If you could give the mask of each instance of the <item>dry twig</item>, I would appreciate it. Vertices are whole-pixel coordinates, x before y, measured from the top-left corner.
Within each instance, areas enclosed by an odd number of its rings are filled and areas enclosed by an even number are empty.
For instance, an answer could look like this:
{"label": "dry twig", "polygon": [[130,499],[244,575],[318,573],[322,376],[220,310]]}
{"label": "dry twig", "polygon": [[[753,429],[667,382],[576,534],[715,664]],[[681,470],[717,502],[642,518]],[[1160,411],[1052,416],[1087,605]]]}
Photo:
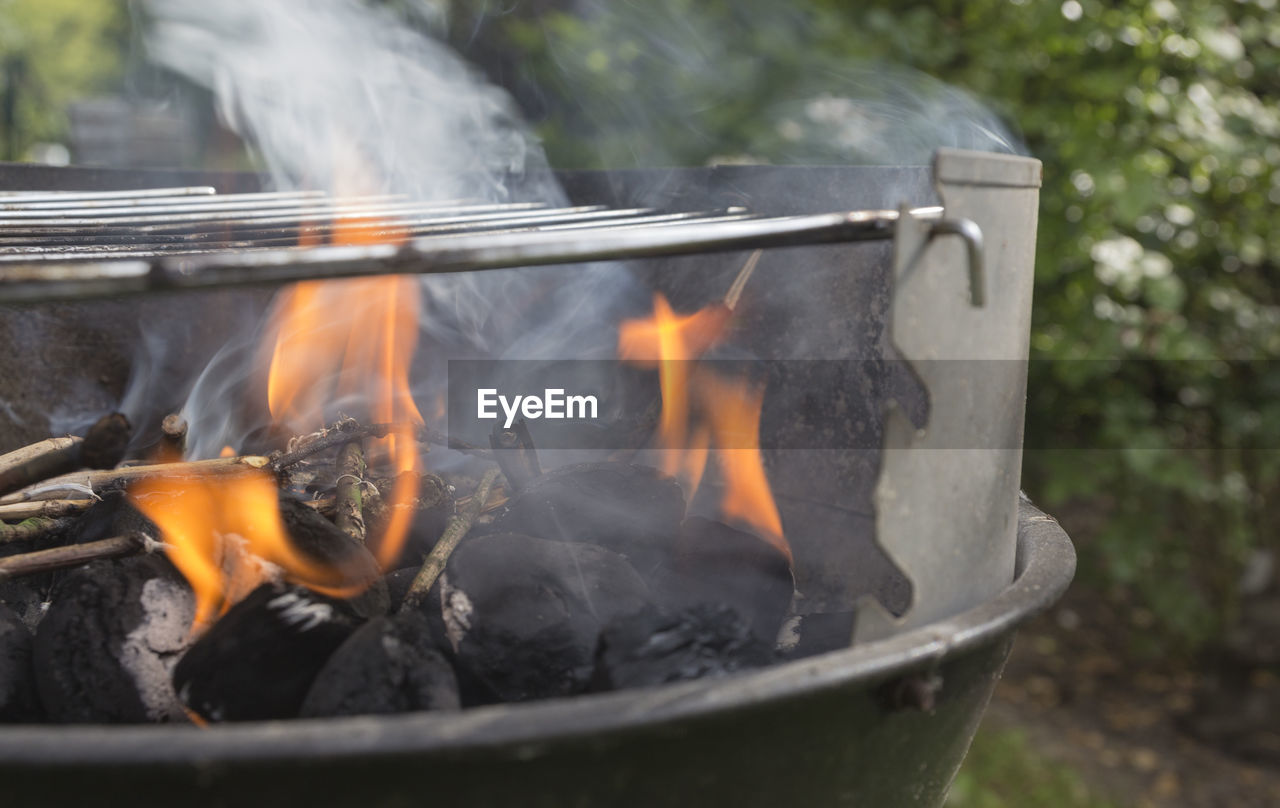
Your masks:
{"label": "dry twig", "polygon": [[160,445],[162,454],[170,458],[180,459],[184,456],[186,448],[186,440],[188,432],[188,423],[177,413],[168,415],[162,420]]}
{"label": "dry twig", "polygon": [[70,437],[49,439],[14,451],[0,457],[0,495],[39,483],[51,477],[81,468],[108,469],[120,462],[132,436],[132,429],[126,417],[118,413],[111,413],[101,418],[90,427],[84,438]]}
{"label": "dry twig", "polygon": [[91,499],[54,499],[52,500],[36,500],[0,506],[0,521],[15,522],[37,517],[59,517],[80,513],[92,505],[96,501]]}
{"label": "dry twig", "polygon": [[337,526],[358,542],[365,543],[366,529],[363,511],[363,486],[365,482],[366,463],[362,440],[356,439],[344,445],[338,454],[337,467],[339,476],[335,490],[335,510],[334,521]]}
{"label": "dry twig", "polygon": [[411,431],[419,443],[431,443],[487,459],[492,459],[492,452],[487,449],[454,439],[424,425],[409,426],[389,423],[373,424],[361,426],[352,419],[345,419],[314,435],[310,440],[303,439],[292,443],[294,448],[273,458],[271,462],[272,470],[278,472],[296,464],[318,453],[341,446],[353,440],[362,439],[379,439],[400,431]]}
{"label": "dry twig", "polygon": [[723,299],[723,305],[732,312],[736,308],[747,283],[753,274],[763,254],[762,250],[756,249],[748,258],[730,286]]}
{"label": "dry twig", "polygon": [[32,517],[16,524],[0,524],[0,544],[21,541],[27,541],[53,534],[69,526],[73,519],[66,518]]}
{"label": "dry twig", "polygon": [[417,573],[404,599],[403,608],[418,608],[443,570],[451,553],[470,530],[489,497],[490,492],[499,473],[499,469],[490,469],[483,476],[469,502],[450,518],[444,531]]}
{"label": "dry twig", "polygon": [[236,457],[124,467],[115,469],[77,472],[49,480],[45,484],[29,489],[17,491],[0,498],[0,506],[34,500],[53,499],[73,486],[75,491],[87,489],[96,494],[122,489],[131,483],[141,479],[161,477],[169,478],[200,477],[210,474],[237,473],[249,469],[262,469],[268,466],[269,458],[250,455]]}
{"label": "dry twig", "polygon": [[60,437],[47,439],[18,449],[0,456],[0,494],[38,482],[48,477],[75,468],[79,465],[80,449],[85,439],[78,437]]}
{"label": "dry twig", "polygon": [[96,560],[113,558],[153,551],[161,545],[143,534],[135,533],[84,543],[10,556],[0,560],[0,581],[12,578],[76,566]]}

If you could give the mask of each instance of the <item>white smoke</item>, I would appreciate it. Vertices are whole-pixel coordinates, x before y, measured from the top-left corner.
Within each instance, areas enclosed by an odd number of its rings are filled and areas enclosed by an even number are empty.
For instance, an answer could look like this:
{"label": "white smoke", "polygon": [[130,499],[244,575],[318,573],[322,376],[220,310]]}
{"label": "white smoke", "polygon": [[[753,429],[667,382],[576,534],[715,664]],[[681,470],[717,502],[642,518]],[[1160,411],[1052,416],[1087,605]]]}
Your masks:
{"label": "white smoke", "polygon": [[[260,0],[148,0],[148,49],[154,61],[212,90],[225,123],[249,142],[279,188],[322,188],[337,193],[397,192],[419,200],[467,199],[497,202],[517,198],[562,205],[564,197],[549,173],[543,153],[506,92],[491,85],[445,45],[407,26],[390,11],[353,0],[300,0],[288,3]],[[423,333],[430,341],[457,349],[464,355],[515,358],[583,357],[582,344],[612,348],[613,302],[643,293],[621,267],[596,265],[572,268],[500,271],[424,278]],[[189,450],[194,457],[214,456],[224,444],[237,445],[265,419],[265,412],[249,419],[240,405],[255,370],[257,329],[241,329],[200,377],[182,413],[190,425]],[[415,392],[431,396],[443,382],[438,363],[433,372],[415,379]],[[540,299],[538,311],[518,314],[520,301]]]}
{"label": "white smoke", "polygon": [[153,60],[214,91],[222,118],[257,150],[278,184],[340,190],[353,171],[378,191],[406,193],[418,199],[443,199],[466,195],[497,201],[507,197],[506,174],[523,174],[547,167],[541,151],[522,123],[509,95],[488,83],[447,46],[403,25],[391,11],[352,0],[296,0],[287,3],[250,0],[153,0],[147,5],[152,23],[147,46]]}

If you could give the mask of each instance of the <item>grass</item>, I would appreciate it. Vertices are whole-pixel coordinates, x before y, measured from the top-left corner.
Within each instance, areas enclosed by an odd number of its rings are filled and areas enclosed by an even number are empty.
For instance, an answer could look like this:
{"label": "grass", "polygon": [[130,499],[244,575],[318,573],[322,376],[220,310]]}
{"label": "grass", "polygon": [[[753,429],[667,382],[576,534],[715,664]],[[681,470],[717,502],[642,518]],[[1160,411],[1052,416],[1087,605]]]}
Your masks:
{"label": "grass", "polygon": [[1117,808],[1118,804],[1088,784],[1078,771],[1038,754],[1024,734],[1016,729],[980,729],[946,801],[947,808],[1023,808],[1028,805],[1043,808]]}

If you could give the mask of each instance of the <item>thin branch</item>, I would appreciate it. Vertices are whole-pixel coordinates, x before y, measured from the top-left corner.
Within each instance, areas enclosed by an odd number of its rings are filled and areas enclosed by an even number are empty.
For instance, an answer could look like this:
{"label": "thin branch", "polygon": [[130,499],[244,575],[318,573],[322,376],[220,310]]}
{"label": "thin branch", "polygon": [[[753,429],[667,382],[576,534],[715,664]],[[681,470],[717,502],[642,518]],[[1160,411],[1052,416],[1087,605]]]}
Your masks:
{"label": "thin branch", "polygon": [[271,470],[278,472],[296,464],[318,453],[335,448],[356,439],[379,439],[393,433],[411,429],[416,439],[421,443],[431,443],[492,460],[492,451],[463,441],[453,439],[442,433],[423,425],[409,425],[385,423],[365,425],[361,426],[351,419],[346,419],[317,434],[315,438],[273,458],[271,462]]}
{"label": "thin branch", "polygon": [[416,575],[404,599],[403,607],[416,608],[424,601],[429,591],[442,571],[451,553],[470,530],[488,499],[494,483],[500,472],[495,468],[487,471],[481,479],[474,494],[466,505],[450,518],[445,530]]}
{"label": "thin branch", "polygon": [[494,460],[493,454],[490,450],[459,439],[453,438],[436,430],[424,426],[420,428],[419,434],[424,441],[451,449],[458,452],[471,455],[486,460]]}
{"label": "thin branch", "polygon": [[161,437],[160,442],[162,454],[167,457],[175,459],[180,459],[184,456],[186,448],[186,440],[188,432],[188,423],[177,413],[166,415],[161,424]]}
{"label": "thin branch", "polygon": [[80,454],[84,439],[79,437],[59,437],[41,441],[0,456],[0,495],[41,481],[55,475],[77,468],[80,464]]}
{"label": "thin branch", "polygon": [[45,480],[86,466],[97,469],[111,468],[121,460],[133,432],[126,417],[118,413],[111,413],[101,418],[90,427],[84,438],[74,437],[53,438],[13,451],[0,457],[0,495],[39,483]]}
{"label": "thin branch", "polygon": [[54,534],[68,527],[73,520],[69,518],[32,517],[16,524],[0,524],[0,544],[22,541],[27,541]]}
{"label": "thin branch", "polygon": [[58,517],[78,514],[94,504],[95,500],[89,499],[54,499],[52,500],[37,500],[0,506],[0,521],[14,522],[37,517]]}
{"label": "thin branch", "polygon": [[335,524],[347,534],[361,544],[365,543],[366,530],[363,508],[363,487],[365,480],[366,466],[364,450],[362,441],[358,439],[349,442],[342,447],[337,460],[338,480],[335,491]]}
{"label": "thin branch", "polygon": [[730,286],[723,299],[723,305],[731,311],[735,309],[746,285],[753,274],[763,254],[762,250],[756,249],[748,258]]}
{"label": "thin branch", "polygon": [[159,477],[201,477],[209,474],[238,473],[248,469],[262,469],[268,466],[269,458],[250,455],[237,457],[124,467],[115,469],[77,472],[50,480],[46,484],[12,493],[0,498],[0,506],[43,499],[55,499],[57,494],[65,492],[71,485],[76,490],[86,490],[98,494],[125,488],[129,484],[138,480]]}
{"label": "thin branch", "polygon": [[143,534],[135,533],[84,543],[10,556],[0,560],[0,581],[12,578],[76,566],[96,560],[113,558],[153,551],[162,545]]}

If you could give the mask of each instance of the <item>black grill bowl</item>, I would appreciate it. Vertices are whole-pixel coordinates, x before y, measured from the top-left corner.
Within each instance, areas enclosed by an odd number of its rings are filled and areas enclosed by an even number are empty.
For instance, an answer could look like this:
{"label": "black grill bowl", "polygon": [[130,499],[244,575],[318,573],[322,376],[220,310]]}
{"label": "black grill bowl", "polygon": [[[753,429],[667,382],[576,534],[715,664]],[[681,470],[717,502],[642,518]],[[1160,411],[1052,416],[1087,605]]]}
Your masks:
{"label": "black grill bowl", "polygon": [[[941,803],[991,696],[1019,624],[1050,605],[1065,590],[1075,570],[1075,553],[1059,524],[1025,502],[1020,507],[1016,578],[1004,591],[973,609],[890,638],[732,678],[526,704],[485,707],[454,713],[225,725],[203,730],[185,726],[15,726],[0,728],[0,780],[7,805],[330,806],[610,806],[933,806]],[[931,678],[941,682],[931,709],[908,697],[911,682]]]}

